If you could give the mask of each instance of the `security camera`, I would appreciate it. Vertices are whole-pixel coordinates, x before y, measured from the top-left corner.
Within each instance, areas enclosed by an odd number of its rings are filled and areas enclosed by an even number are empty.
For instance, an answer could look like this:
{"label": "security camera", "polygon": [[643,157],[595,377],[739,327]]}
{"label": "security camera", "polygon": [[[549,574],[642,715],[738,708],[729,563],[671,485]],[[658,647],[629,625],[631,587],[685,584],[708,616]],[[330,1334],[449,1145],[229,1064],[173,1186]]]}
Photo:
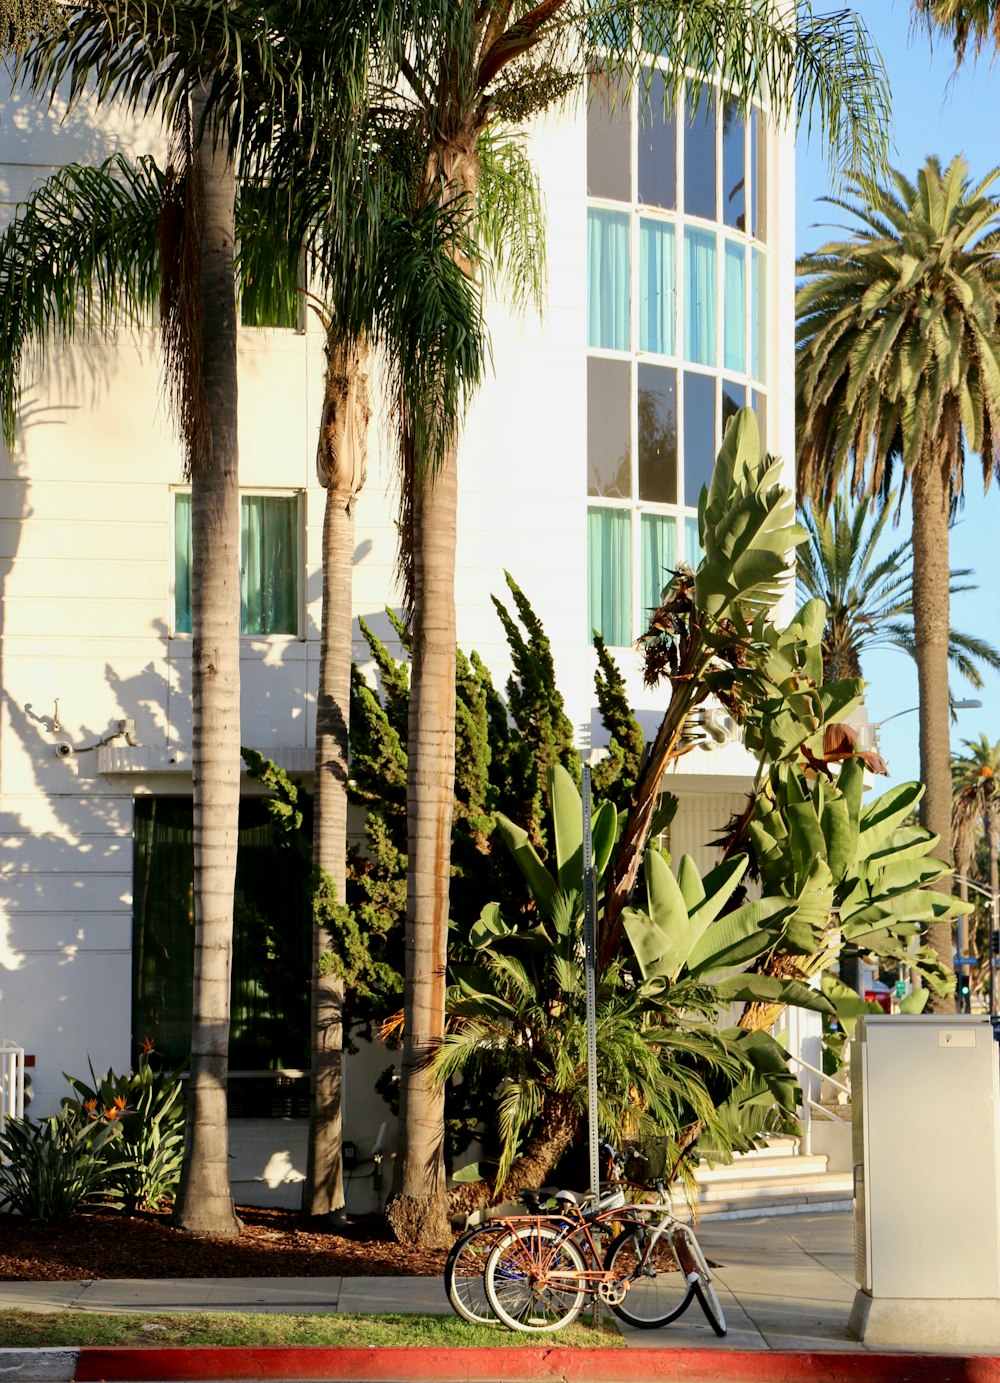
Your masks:
{"label": "security camera", "polygon": [[74,753],[74,749],[72,745],[65,741],[55,744],[54,751],[57,757],[61,759],[65,759],[69,757]]}

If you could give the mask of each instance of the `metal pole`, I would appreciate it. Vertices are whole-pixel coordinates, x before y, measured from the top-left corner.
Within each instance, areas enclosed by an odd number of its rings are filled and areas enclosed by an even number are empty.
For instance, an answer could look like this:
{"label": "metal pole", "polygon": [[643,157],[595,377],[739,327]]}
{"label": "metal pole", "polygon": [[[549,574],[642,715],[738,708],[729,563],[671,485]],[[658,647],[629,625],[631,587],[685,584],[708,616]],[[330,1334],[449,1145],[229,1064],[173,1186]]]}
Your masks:
{"label": "metal pole", "polygon": [[582,770],[583,849],[584,881],[584,942],[588,1107],[589,1163],[591,1190],[596,1202],[600,1195],[600,1167],[598,1111],[596,1020],[596,880],[594,868],[591,828],[591,772],[589,764],[584,764]]}

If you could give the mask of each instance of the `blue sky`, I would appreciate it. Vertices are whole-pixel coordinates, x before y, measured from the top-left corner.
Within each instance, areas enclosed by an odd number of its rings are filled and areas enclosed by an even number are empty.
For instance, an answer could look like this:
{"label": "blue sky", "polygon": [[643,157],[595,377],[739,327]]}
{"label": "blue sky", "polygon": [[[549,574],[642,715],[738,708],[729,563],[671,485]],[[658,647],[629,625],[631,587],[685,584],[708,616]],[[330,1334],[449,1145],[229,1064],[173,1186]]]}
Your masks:
{"label": "blue sky", "polygon": [[[928,155],[937,155],[944,166],[959,152],[967,159],[972,178],[979,179],[1000,162],[1000,69],[986,57],[975,66],[967,63],[956,76],[949,43],[937,39],[933,49],[925,34],[911,31],[909,0],[855,0],[851,7],[861,16],[880,50],[892,87],[893,131],[892,165],[912,179]],[[994,485],[983,495],[978,458],[968,458],[965,507],[951,538],[951,565],[972,568],[980,590],[953,599],[952,626],[1000,644],[997,596],[992,586],[1000,543],[1000,491]],[[797,163],[797,251],[812,250],[832,236],[828,222],[848,219],[820,200],[829,193],[829,171],[820,141],[815,132],[811,140],[800,139]],[[870,719],[878,721],[917,705],[918,694],[914,664],[904,653],[876,651],[865,659]],[[960,750],[962,739],[974,739],[984,731],[993,742],[1000,738],[1000,674],[988,674],[984,690],[975,691],[955,676],[951,682],[954,697],[982,699],[983,708],[960,711],[952,732],[953,749]],[[895,783],[920,776],[916,715],[907,713],[883,727],[880,744]],[[908,537],[908,515],[891,535],[897,543]],[[1000,196],[1000,179],[994,193]]]}

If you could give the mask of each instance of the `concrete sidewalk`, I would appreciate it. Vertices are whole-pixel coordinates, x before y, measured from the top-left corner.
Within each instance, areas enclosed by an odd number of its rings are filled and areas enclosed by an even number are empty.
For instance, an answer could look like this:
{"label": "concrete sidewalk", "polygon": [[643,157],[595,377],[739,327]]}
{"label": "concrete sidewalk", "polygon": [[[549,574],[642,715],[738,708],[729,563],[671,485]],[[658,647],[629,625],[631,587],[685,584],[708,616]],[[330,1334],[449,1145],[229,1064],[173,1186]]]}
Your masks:
{"label": "concrete sidewalk", "polygon": [[[715,1378],[759,1376],[745,1361],[755,1356],[771,1377],[881,1378],[894,1351],[907,1351],[906,1339],[872,1349],[848,1338],[846,1326],[855,1291],[853,1272],[853,1224],[851,1214],[838,1212],[797,1214],[705,1223],[697,1232],[708,1257],[720,1265],[715,1276],[730,1332],[723,1340],[715,1337],[695,1301],[679,1321],[660,1330],[639,1331],[619,1323],[633,1357],[634,1377],[648,1378],[651,1353],[663,1362],[654,1369],[657,1377],[694,1377],[694,1373],[674,1374],[675,1363],[692,1352],[714,1360]],[[63,1283],[0,1282],[0,1306],[50,1312],[72,1309],[104,1312],[249,1311],[295,1313],[450,1313],[441,1278],[330,1278],[104,1281]],[[11,1370],[16,1351],[0,1352],[0,1378],[72,1378],[65,1365],[53,1360],[54,1373],[39,1373],[40,1357],[35,1357],[36,1372]],[[825,1374],[814,1373],[793,1362],[830,1356],[842,1356],[842,1365],[824,1364]],[[976,1378],[1000,1377],[992,1355],[984,1351],[978,1356]],[[559,1343],[557,1334],[536,1341],[550,1353]],[[614,1374],[628,1367],[628,1352],[619,1355]],[[951,1367],[972,1353],[954,1350]],[[914,1367],[928,1355],[907,1354]],[[173,1377],[212,1376],[180,1372]],[[951,1376],[951,1369],[941,1368],[938,1377]],[[527,1335],[520,1344],[535,1344]],[[507,1351],[492,1351],[496,1359]]]}

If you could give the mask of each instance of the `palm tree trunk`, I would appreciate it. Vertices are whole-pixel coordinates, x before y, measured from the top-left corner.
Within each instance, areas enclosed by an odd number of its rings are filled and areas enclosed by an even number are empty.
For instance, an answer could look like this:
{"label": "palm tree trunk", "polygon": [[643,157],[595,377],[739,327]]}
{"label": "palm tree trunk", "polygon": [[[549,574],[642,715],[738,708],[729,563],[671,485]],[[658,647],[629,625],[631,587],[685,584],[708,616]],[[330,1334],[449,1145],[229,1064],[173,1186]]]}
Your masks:
{"label": "palm tree trunk", "polygon": [[414,602],[412,666],[408,729],[408,856],[405,961],[405,1023],[400,1106],[400,1148],[387,1216],[394,1233],[403,1242],[429,1247],[450,1245],[444,1158],[444,1089],[434,1081],[429,1064],[444,1033],[452,815],[454,802],[456,634],[454,580],[457,531],[457,443],[452,440],[435,475],[422,475],[414,508]]}
{"label": "palm tree trunk", "polygon": [[514,1162],[503,1185],[497,1190],[492,1181],[482,1180],[466,1185],[455,1187],[450,1196],[450,1209],[453,1214],[469,1214],[497,1202],[498,1195],[504,1201],[514,1201],[524,1188],[541,1186],[572,1145],[580,1120],[568,1096],[550,1094],[545,1099],[533,1132],[526,1141],[522,1152]]}
{"label": "palm tree trunk", "polygon": [[[948,688],[949,593],[950,573],[948,552],[950,505],[950,491],[943,459],[935,455],[924,455],[912,471],[914,622],[919,695],[920,769],[925,791],[921,806],[921,823],[941,839],[941,850],[948,850],[951,838],[951,807],[950,708]],[[947,970],[953,967],[952,930],[950,918],[928,924],[926,939]],[[955,1011],[953,998],[941,996],[931,989],[928,1010],[945,1013]],[[936,882],[935,889],[950,892],[951,881],[947,878]]]}
{"label": "palm tree trunk", "polygon": [[[328,344],[324,405],[317,455],[317,474],[326,491],[323,537],[323,602],[317,706],[313,844],[313,865],[332,880],[337,900],[344,902],[346,886],[347,799],[352,628],[352,576],[356,498],[364,483],[369,414],[365,349],[332,342]],[[342,1151],[342,1070],[344,984],[336,974],[323,972],[332,941],[326,928],[314,926],[314,961],[311,996],[311,1099],[308,1162],[303,1208],[310,1216],[328,1215],[344,1206]]]}
{"label": "palm tree trunk", "polygon": [[[192,625],[195,956],[192,1035],[184,1165],[173,1219],[180,1228],[199,1235],[226,1236],[240,1233],[229,1181],[227,1094],[233,911],[240,797],[240,506],[238,464],[235,276],[233,263],[235,180],[232,164],[222,146],[214,149],[208,134],[196,151],[192,167],[193,193],[200,198],[201,371],[208,426],[192,446]],[[199,129],[200,109],[193,112],[193,128]]]}

